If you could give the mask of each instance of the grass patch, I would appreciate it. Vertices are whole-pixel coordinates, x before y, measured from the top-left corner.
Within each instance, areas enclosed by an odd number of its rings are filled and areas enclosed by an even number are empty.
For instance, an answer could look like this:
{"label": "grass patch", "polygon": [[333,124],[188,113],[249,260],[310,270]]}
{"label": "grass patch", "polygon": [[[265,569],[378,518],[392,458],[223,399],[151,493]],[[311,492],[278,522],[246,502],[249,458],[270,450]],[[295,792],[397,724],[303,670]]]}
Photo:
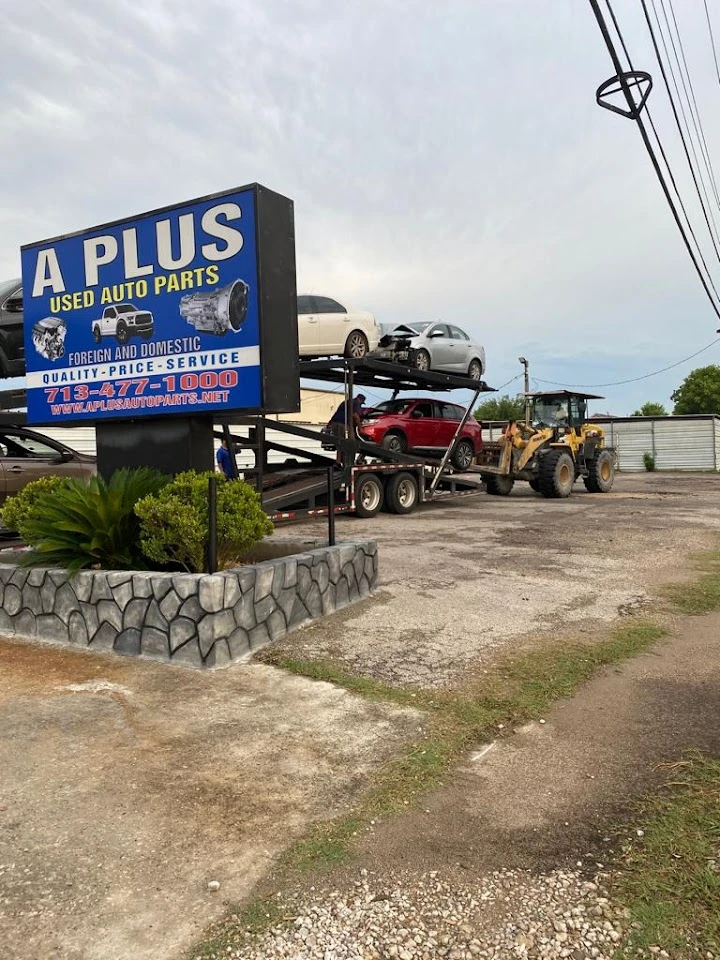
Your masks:
{"label": "grass patch", "polygon": [[720,609],[720,551],[707,551],[695,555],[694,560],[696,568],[701,572],[701,576],[693,582],[684,584],[671,584],[665,587],[662,592],[673,604],[682,613],[695,616],[706,614]]}
{"label": "grass patch", "polygon": [[191,960],[209,960],[227,956],[237,944],[240,937],[246,935],[258,935],[272,926],[285,920],[279,908],[277,900],[271,897],[253,901],[229,915],[216,929],[213,935],[203,941],[191,954]]}
{"label": "grass patch", "polygon": [[542,717],[554,700],[569,696],[604,666],[626,660],[643,651],[665,634],[663,627],[650,623],[634,623],[617,628],[607,639],[595,644],[553,644],[500,660],[488,674],[470,681],[460,690],[442,691],[392,686],[352,674],[336,663],[325,661],[305,661],[270,655],[264,660],[298,675],[333,683],[376,702],[390,702],[403,707],[412,707],[424,712],[422,736],[377,771],[369,791],[351,816],[316,826],[309,837],[293,845],[284,856],[283,867],[303,873],[328,866],[337,866],[349,857],[359,829],[371,819],[407,808],[420,793],[439,785],[451,765],[474,745],[497,738],[499,726],[508,727]]}
{"label": "grass patch", "polygon": [[[399,754],[386,762],[373,776],[372,783],[351,814],[314,826],[304,838],[289,846],[277,867],[286,887],[311,872],[329,870],[350,860],[358,836],[372,820],[409,808],[420,794],[441,784],[449,769],[473,746],[497,738],[500,725],[507,728],[542,717],[554,701],[571,695],[603,667],[627,660],[647,649],[665,634],[664,628],[650,622],[630,623],[615,629],[605,640],[593,644],[555,643],[499,659],[488,673],[471,679],[459,690],[435,690],[393,686],[353,674],[335,662],[291,659],[269,650],[261,660],[300,676],[335,684],[372,701],[419,709],[422,733]],[[227,918],[216,935],[199,946],[192,955],[193,960],[211,960],[226,955],[228,945],[236,944],[247,933],[266,929],[281,920],[272,900],[264,900]]]}
{"label": "grass patch", "polygon": [[618,957],[636,957],[638,949],[649,956],[651,947],[658,946],[680,960],[704,956],[708,950],[717,955],[720,950],[720,760],[694,755],[678,767],[678,772],[662,794],[643,803],[639,821],[645,835],[625,853],[621,872],[615,880],[613,894],[630,909],[634,926],[627,941],[617,953]]}

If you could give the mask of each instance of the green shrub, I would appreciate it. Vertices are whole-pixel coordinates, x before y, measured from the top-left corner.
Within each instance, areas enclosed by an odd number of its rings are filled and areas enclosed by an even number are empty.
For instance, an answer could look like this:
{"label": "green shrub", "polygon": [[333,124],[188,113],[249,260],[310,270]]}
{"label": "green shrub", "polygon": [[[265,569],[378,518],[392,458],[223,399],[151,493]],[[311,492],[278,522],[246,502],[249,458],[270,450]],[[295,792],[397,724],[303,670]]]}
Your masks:
{"label": "green shrub", "polygon": [[138,500],[161,489],[169,480],[164,475],[148,468],[117,470],[107,482],[99,475],[86,480],[70,478],[38,496],[23,523],[25,540],[32,548],[22,561],[29,566],[57,566],[73,572],[84,568],[97,567],[105,569],[145,569],[148,565],[139,547],[139,522],[133,508]]}
{"label": "green shrub", "polygon": [[46,494],[52,494],[60,487],[67,483],[68,478],[55,475],[49,475],[28,483],[19,493],[9,498],[4,505],[0,514],[3,526],[9,530],[16,531],[27,543],[26,525],[28,521],[34,514],[37,501]]}
{"label": "green shrub", "polygon": [[218,563],[221,568],[235,561],[261,539],[273,531],[273,524],[263,511],[259,495],[242,480],[227,481],[219,473],[197,473],[190,471],[178,475],[158,493],[145,497],[135,505],[135,511],[140,520],[140,546],[147,558],[157,564],[178,566],[192,572],[202,572],[205,568],[205,550],[208,538],[208,477],[217,477],[217,521]]}
{"label": "green shrub", "polygon": [[643,459],[645,468],[647,472],[656,472],[656,464],[655,457],[649,452],[644,454]]}

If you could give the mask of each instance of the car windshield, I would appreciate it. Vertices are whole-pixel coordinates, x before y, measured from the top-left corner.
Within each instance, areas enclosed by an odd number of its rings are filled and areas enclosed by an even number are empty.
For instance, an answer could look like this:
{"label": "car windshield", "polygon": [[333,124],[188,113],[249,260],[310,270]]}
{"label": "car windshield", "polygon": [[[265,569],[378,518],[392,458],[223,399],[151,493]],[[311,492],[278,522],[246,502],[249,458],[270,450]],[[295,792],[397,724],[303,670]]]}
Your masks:
{"label": "car windshield", "polygon": [[3,300],[19,286],[19,281],[17,280],[8,281],[0,282],[0,300]]}
{"label": "car windshield", "polygon": [[431,325],[431,320],[426,322],[419,322],[407,323],[403,325],[407,327],[417,332],[417,333],[421,333],[427,329]]}
{"label": "car windshield", "polygon": [[533,423],[536,425],[544,424],[550,426],[567,425],[568,421],[568,401],[567,397],[558,396],[554,397],[549,397],[535,398],[533,406]]}
{"label": "car windshield", "polygon": [[128,303],[124,303],[117,306],[117,310],[120,312],[132,312],[138,309],[132,304]]}
{"label": "car windshield", "polygon": [[378,417],[390,414],[398,415],[406,412],[410,406],[410,402],[406,400],[390,400],[381,402],[371,409],[364,413],[364,417]]}

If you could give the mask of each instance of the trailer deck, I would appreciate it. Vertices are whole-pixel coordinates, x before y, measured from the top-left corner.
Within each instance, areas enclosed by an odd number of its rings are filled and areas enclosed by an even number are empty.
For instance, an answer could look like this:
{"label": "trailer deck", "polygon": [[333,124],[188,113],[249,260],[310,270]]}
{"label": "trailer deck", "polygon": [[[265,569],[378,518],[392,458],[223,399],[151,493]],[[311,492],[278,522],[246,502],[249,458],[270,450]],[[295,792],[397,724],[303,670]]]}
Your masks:
{"label": "trailer deck", "polygon": [[[483,382],[434,371],[427,372],[372,358],[361,359],[333,358],[301,361],[300,376],[311,380],[340,384],[345,389],[337,396],[351,408],[356,386],[391,392],[393,398],[401,391],[447,392],[453,390],[472,390],[472,397],[448,447],[441,456],[423,456],[416,453],[393,451],[360,438],[351,423],[345,423],[344,436],[338,436],[324,429],[315,429],[260,417],[241,419],[243,433],[230,435],[227,423],[215,435],[227,438],[231,452],[238,446],[254,452],[254,466],[241,473],[261,494],[263,506],[274,521],[293,520],[302,517],[354,512],[363,517],[372,517],[383,508],[396,513],[408,513],[420,503],[476,493],[482,489],[480,480],[458,474],[450,464],[451,453],[480,393],[493,390]],[[309,452],[292,446],[292,436],[316,440],[328,455]],[[268,440],[268,430],[287,434],[290,438],[286,444]],[[271,452],[288,454],[285,463],[270,464],[267,454]]]}

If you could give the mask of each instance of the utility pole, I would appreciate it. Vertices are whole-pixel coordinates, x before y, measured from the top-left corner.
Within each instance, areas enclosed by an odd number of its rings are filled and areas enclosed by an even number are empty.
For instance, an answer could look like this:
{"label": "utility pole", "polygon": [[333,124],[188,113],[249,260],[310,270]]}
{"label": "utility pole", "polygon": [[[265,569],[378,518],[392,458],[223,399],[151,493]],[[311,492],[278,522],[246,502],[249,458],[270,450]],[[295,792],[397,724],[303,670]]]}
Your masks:
{"label": "utility pole", "polygon": [[525,422],[529,427],[530,419],[530,395],[529,361],[524,357],[519,357],[518,360],[524,367],[524,412]]}

